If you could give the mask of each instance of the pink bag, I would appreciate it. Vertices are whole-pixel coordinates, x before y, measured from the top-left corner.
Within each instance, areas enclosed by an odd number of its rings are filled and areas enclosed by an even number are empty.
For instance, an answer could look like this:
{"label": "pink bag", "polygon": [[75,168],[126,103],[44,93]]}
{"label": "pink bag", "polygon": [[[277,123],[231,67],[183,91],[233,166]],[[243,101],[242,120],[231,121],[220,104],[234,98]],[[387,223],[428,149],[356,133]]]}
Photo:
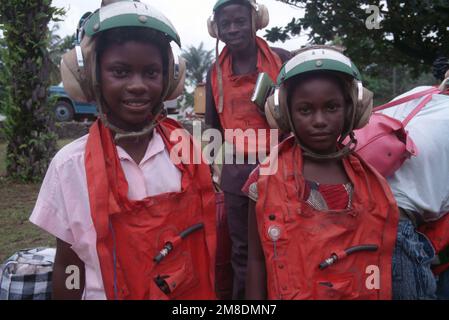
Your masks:
{"label": "pink bag", "polygon": [[[403,163],[407,159],[418,154],[418,150],[405,128],[410,121],[432,98],[432,94],[440,92],[437,88],[432,88],[427,90],[410,95],[375,108],[368,124],[363,128],[354,131],[357,142],[356,152],[367,162],[371,165],[381,174],[385,177],[391,176]],[[415,99],[423,97],[426,96],[419,104],[407,117],[403,122],[381,113],[375,113],[378,111],[402,104]]]}

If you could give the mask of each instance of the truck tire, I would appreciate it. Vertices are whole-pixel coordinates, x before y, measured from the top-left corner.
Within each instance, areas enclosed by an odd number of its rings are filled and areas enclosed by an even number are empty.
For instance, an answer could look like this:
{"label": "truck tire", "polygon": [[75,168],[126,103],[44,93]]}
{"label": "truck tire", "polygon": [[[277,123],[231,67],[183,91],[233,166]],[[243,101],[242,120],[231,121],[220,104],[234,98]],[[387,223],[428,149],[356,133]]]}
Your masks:
{"label": "truck tire", "polygon": [[61,122],[65,122],[73,120],[74,116],[74,111],[72,105],[68,102],[61,100],[59,100],[56,104],[54,108],[56,120]]}

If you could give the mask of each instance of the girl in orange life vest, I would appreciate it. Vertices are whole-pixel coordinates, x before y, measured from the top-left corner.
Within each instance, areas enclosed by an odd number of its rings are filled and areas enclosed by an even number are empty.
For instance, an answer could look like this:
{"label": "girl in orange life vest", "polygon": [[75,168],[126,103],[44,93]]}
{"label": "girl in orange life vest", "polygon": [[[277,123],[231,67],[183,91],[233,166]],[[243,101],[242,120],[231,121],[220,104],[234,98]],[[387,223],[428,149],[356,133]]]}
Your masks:
{"label": "girl in orange life vest", "polygon": [[170,46],[171,41],[180,43],[178,35],[169,20],[149,5],[130,1],[119,1],[104,6],[92,14],[82,26],[82,40],[76,48],[64,56],[61,68],[65,88],[73,98],[83,101],[96,101],[101,117],[91,127],[89,134],[71,143],[57,154],[50,165],[32,216],[31,221],[58,237],[53,280],[53,298],[118,299],[214,299],[215,211],[215,199],[208,165],[194,165],[189,162],[175,165],[169,154],[175,142],[170,140],[172,133],[181,128],[177,123],[163,116],[163,101],[176,97],[183,86],[183,66],[175,62]]}
{"label": "girl in orange life vest", "polygon": [[[266,107],[281,129],[294,133],[271,152],[270,162],[274,163],[277,155],[277,169],[265,175],[256,171],[250,177],[244,189],[252,200],[249,212],[249,248],[247,290],[247,299],[391,299],[391,264],[396,235],[398,212],[394,199],[385,180],[352,151],[355,143],[352,131],[365,125],[371,112],[372,95],[362,87],[358,70],[347,57],[331,47],[315,46],[301,51],[284,65],[278,78],[278,87]],[[342,141],[349,136],[351,142],[343,146]]]}

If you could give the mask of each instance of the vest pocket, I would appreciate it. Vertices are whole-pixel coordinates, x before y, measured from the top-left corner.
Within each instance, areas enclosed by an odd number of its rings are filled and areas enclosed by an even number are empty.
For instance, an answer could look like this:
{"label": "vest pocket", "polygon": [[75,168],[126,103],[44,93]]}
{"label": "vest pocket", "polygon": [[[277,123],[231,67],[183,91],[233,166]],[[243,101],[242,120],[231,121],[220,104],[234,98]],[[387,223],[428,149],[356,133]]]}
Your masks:
{"label": "vest pocket", "polygon": [[245,96],[236,96],[231,100],[232,116],[234,120],[238,120],[243,128],[242,129],[248,128],[255,129],[259,128],[264,129],[268,128],[267,123],[264,119],[261,114],[258,110],[256,105],[250,102],[250,96],[243,95]]}
{"label": "vest pocket", "polygon": [[159,265],[157,265],[152,273],[152,277],[158,288],[170,299],[174,299],[182,295],[188,291],[196,287],[199,283],[199,279],[193,269],[193,265],[191,256],[188,253],[184,252],[178,255],[174,259],[162,261]]}
{"label": "vest pocket", "polygon": [[343,274],[339,275],[331,276],[315,281],[314,286],[314,292],[313,299],[322,300],[333,300],[352,299],[356,298],[354,294],[354,276],[350,274]]}

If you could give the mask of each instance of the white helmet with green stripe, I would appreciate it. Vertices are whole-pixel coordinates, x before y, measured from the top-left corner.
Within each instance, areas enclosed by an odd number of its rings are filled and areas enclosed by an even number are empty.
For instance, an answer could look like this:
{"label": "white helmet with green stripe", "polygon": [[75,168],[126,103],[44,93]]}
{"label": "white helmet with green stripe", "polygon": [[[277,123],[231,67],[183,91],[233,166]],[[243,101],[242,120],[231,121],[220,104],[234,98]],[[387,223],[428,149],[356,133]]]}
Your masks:
{"label": "white helmet with green stripe", "polygon": [[317,158],[338,158],[352,151],[355,147],[356,142],[353,134],[353,130],[358,129],[366,125],[372,112],[372,93],[363,87],[359,70],[349,58],[340,52],[337,48],[329,46],[316,45],[299,50],[293,58],[286,62],[280,71],[277,81],[277,85],[272,95],[268,98],[265,110],[269,121],[280,129],[285,132],[291,132],[296,136],[293,124],[287,103],[288,89],[288,84],[298,76],[313,72],[330,72],[342,79],[346,86],[352,102],[349,109],[347,121],[340,142],[349,137],[350,141],[342,150],[330,155],[320,155],[315,153],[301,145],[305,153],[309,156]]}
{"label": "white helmet with green stripe", "polygon": [[286,63],[284,65],[279,74],[278,82],[283,82],[293,77],[306,72],[322,70],[326,70],[339,72],[347,74],[357,80],[361,82],[361,74],[357,68],[348,57],[334,49],[328,48],[321,48],[313,47],[299,54],[297,54]]}
{"label": "white helmet with green stripe", "polygon": [[[102,33],[109,30],[129,27],[146,28],[160,39],[167,43],[168,70],[164,79],[164,89],[160,104],[153,112],[156,117],[163,111],[163,101],[174,99],[182,92],[185,78],[185,64],[183,60],[174,56],[169,43],[174,42],[180,46],[180,38],[172,23],[161,13],[151,6],[137,1],[110,1],[81,22],[78,42],[75,48],[64,55],[61,62],[61,74],[65,89],[73,99],[83,102],[96,102],[99,108],[100,117],[110,128],[119,133],[128,134],[108,123],[103,111],[101,95],[99,88],[97,70],[97,40]],[[135,134],[142,135],[142,131]]]}
{"label": "white helmet with green stripe", "polygon": [[133,1],[119,1],[105,6],[93,13],[85,23],[83,28],[86,35],[92,37],[97,34],[112,28],[127,27],[146,27],[160,32],[166,35],[168,40],[176,42],[179,46],[181,45],[179,35],[170,21],[161,13],[156,9],[146,4]]}

